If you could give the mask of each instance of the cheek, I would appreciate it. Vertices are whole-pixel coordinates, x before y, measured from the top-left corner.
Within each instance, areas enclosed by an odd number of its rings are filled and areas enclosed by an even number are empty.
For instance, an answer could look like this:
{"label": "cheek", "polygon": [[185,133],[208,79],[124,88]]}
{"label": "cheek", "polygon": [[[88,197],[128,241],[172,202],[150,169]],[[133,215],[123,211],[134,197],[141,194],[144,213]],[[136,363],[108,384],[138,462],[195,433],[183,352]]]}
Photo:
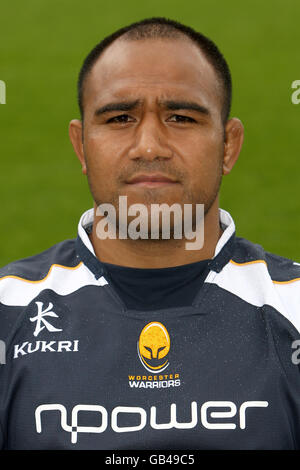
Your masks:
{"label": "cheek", "polygon": [[97,155],[106,156],[114,155],[117,157],[120,153],[122,149],[128,144],[128,138],[126,134],[117,132],[110,131],[101,126],[91,126],[86,135],[86,141],[91,155],[93,154]]}
{"label": "cheek", "polygon": [[112,180],[109,181],[107,178],[111,177],[114,172],[116,165],[116,158],[117,152],[116,145],[110,139],[108,143],[108,141],[101,137],[97,136],[93,136],[89,135],[85,143],[84,149],[89,173],[89,176],[94,179],[100,179],[105,183],[111,184]]}
{"label": "cheek", "polygon": [[208,186],[218,180],[219,176],[222,171],[223,152],[224,150],[223,143],[219,136],[213,135],[215,136],[209,136],[195,140],[186,155],[191,155],[191,159],[187,159],[187,165],[190,176],[195,185],[202,185],[204,184]]}

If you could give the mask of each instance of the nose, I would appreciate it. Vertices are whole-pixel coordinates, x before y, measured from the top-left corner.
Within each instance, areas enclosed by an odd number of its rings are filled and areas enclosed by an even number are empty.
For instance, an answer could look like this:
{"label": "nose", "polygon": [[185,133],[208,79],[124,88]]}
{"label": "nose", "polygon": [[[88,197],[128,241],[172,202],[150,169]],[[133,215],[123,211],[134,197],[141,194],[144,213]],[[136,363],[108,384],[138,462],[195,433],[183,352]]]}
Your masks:
{"label": "nose", "polygon": [[149,115],[143,119],[136,129],[135,138],[133,144],[130,149],[128,155],[130,159],[153,160],[157,158],[161,158],[170,159],[173,154],[171,149],[168,144],[166,136],[158,119],[154,116]]}

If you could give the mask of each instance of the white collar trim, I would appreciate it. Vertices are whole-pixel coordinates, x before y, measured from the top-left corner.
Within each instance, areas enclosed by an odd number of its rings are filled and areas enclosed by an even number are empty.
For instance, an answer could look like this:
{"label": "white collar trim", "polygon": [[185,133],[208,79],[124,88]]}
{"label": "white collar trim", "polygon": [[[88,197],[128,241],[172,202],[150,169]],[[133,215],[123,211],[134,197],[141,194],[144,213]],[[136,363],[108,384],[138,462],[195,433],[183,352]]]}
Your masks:
{"label": "white collar trim", "polygon": [[[226,227],[220,238],[217,243],[215,250],[214,257],[218,254],[225,245],[229,239],[235,231],[235,224],[230,214],[226,211],[220,208],[219,211],[220,220],[221,224],[225,225]],[[92,208],[83,213],[79,221],[78,228],[78,234],[84,244],[95,257],[96,255],[93,246],[91,242],[85,229],[88,225],[92,224],[94,219],[94,208]]]}

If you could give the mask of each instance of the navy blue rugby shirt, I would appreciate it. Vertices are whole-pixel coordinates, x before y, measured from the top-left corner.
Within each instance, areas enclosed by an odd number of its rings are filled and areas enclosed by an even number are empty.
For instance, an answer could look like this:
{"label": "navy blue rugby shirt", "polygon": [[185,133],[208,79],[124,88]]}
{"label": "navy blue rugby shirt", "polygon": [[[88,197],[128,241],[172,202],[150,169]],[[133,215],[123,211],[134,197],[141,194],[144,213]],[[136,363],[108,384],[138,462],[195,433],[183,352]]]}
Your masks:
{"label": "navy blue rugby shirt", "polygon": [[[110,282],[121,298],[127,309],[144,310],[162,309],[163,308],[185,306],[191,305],[195,297],[209,270],[208,265],[209,259],[175,267],[157,268],[145,269],[120,266],[109,263],[102,263],[103,270],[106,272],[106,277]],[[85,228],[87,234],[91,233],[92,228],[92,224]]]}
{"label": "navy blue rugby shirt", "polygon": [[162,296],[155,285],[150,304],[148,291],[144,291],[137,277],[138,297],[127,296],[129,289],[117,268],[102,264],[96,257],[85,228],[93,223],[93,209],[82,215],[76,240],[66,240],[35,256],[12,263],[0,270],[0,409],[0,448],[12,449],[300,449],[300,381],[299,377],[300,283],[300,265],[292,261],[264,251],[262,247],[235,235],[234,221],[226,211],[220,210],[220,223],[226,228],[218,242],[213,259],[197,266],[181,267],[177,270],[185,273],[181,280],[174,276],[174,289],[162,285]]}

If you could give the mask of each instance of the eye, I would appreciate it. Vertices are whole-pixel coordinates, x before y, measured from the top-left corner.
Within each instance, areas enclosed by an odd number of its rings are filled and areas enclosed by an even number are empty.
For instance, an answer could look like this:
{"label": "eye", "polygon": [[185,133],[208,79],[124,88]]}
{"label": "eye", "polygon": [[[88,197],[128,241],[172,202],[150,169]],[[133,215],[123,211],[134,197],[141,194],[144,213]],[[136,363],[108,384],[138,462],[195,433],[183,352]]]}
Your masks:
{"label": "eye", "polygon": [[133,120],[130,116],[126,114],[122,114],[122,115],[115,116],[107,120],[107,123],[125,123],[129,122]]}
{"label": "eye", "polygon": [[168,120],[168,121],[175,122],[196,122],[195,119],[192,118],[188,116],[173,114]]}

